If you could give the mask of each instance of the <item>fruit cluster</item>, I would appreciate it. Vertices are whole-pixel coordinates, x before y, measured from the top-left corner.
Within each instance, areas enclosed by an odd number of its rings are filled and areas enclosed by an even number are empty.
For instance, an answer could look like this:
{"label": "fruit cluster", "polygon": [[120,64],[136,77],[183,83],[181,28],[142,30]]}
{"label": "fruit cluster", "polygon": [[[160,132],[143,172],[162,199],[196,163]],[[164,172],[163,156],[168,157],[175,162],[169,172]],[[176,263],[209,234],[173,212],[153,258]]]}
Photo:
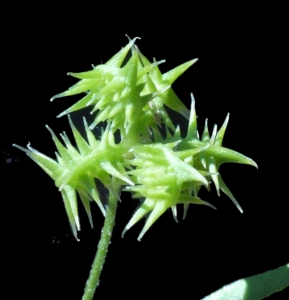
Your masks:
{"label": "fruit cluster", "polygon": [[[165,61],[149,61],[139,50],[135,44],[136,37],[105,64],[98,65],[89,71],[80,73],[68,73],[81,80],[66,91],[53,97],[51,101],[56,98],[83,93],[87,93],[83,98],[58,116],[68,115],[70,125],[75,139],[76,147],[71,143],[65,133],[61,134],[62,143],[48,126],[57,150],[55,160],[40,153],[28,144],[27,149],[14,145],[28,154],[55,182],[61,193],[74,236],[77,238],[77,230],[80,230],[77,203],[77,193],[85,208],[92,226],[90,207],[90,201],[95,201],[105,216],[106,210],[100,197],[95,179],[99,180],[105,187],[119,199],[121,191],[131,191],[134,197],[140,200],[141,204],[125,228],[123,233],[131,227],[143,217],[149,214],[144,227],[139,236],[140,240],[150,226],[170,207],[177,222],[177,204],[184,204],[184,218],[189,204],[203,204],[214,207],[197,196],[201,186],[209,187],[212,180],[219,196],[220,189],[232,200],[241,212],[243,211],[224,182],[219,172],[219,168],[222,163],[229,162],[246,164],[257,166],[254,161],[237,152],[223,147],[222,143],[229,115],[218,132],[216,125],[210,137],[206,121],[204,133],[199,137],[197,127],[194,96],[191,95],[192,100],[190,112],[170,87],[176,79],[198,59],[195,59],[183,64],[163,75],[157,66]],[[68,114],[88,106],[92,108],[91,113],[97,112],[94,121],[88,125],[84,117],[86,137],[81,136]],[[165,107],[170,108],[188,119],[188,128],[184,139],[182,138],[179,126],[174,125]],[[102,129],[101,137],[97,139],[91,130],[101,122],[106,122],[106,127]],[[120,136],[120,142],[116,143],[115,138],[117,132]]]}

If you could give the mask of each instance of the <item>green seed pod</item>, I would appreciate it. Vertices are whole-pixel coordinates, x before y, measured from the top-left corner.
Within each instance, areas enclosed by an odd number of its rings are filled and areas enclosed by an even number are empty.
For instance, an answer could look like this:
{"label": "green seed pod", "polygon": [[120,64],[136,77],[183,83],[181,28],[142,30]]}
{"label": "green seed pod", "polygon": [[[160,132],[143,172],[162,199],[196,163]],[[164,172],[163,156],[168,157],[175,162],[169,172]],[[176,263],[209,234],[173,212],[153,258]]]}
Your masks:
{"label": "green seed pod", "polygon": [[[196,59],[192,60],[162,75],[157,66],[165,61],[164,60],[152,63],[144,56],[141,53],[134,43],[137,38],[133,38],[127,46],[120,51],[106,63],[95,67],[90,71],[79,73],[68,73],[81,80],[65,92],[58,94],[51,98],[51,102],[56,98],[73,95],[85,92],[87,95],[71,107],[60,114],[59,117],[69,113],[89,106],[93,107],[91,113],[98,112],[93,122],[90,126],[91,130],[102,121],[107,121],[111,123],[111,129],[114,133],[119,128],[122,138],[136,140],[141,136],[149,137],[148,133],[151,130],[157,132],[161,122],[173,130],[176,130],[163,105],[167,106],[188,118],[190,112],[172,90],[171,86],[176,79],[187,69],[198,60]],[[124,66],[122,66],[124,60],[128,54],[130,48],[132,53],[130,58]]]}
{"label": "green seed pod", "polygon": [[[129,162],[136,168],[128,173],[133,176],[132,179],[139,184],[127,187],[125,190],[135,192],[134,197],[144,197],[145,201],[141,205],[125,228],[122,235],[131,227],[149,212],[151,212],[138,238],[139,241],[145,233],[151,226],[168,208],[172,208],[174,218],[177,220],[176,204],[190,204],[188,203],[211,205],[197,197],[193,197],[187,193],[188,187],[183,183],[190,183],[190,188],[196,187],[202,185],[208,186],[208,180],[196,169],[180,159],[172,149],[175,146],[181,141],[169,144],[161,144],[143,145],[132,148],[134,158]],[[199,152],[204,149],[198,149]]]}
{"label": "green seed pod", "polygon": [[28,144],[27,149],[14,144],[14,146],[23,151],[33,160],[54,180],[56,185],[61,193],[72,230],[77,240],[77,230],[80,230],[77,203],[77,193],[78,193],[86,211],[92,228],[93,227],[90,209],[90,201],[94,200],[98,205],[104,216],[105,210],[101,201],[99,195],[94,179],[99,179],[107,189],[112,192],[118,190],[115,186],[115,182],[112,181],[112,177],[119,179],[118,185],[129,184],[134,184],[125,173],[123,153],[128,152],[122,146],[122,144],[115,144],[114,137],[109,124],[98,141],[89,128],[84,118],[87,141],[83,138],[73,124],[68,115],[70,124],[76,143],[77,149],[73,147],[65,132],[61,136],[64,143],[61,142],[50,128],[46,126],[50,133],[58,151],[56,154],[56,160],[51,159],[33,148]]}
{"label": "green seed pod", "polygon": [[199,139],[197,128],[197,122],[195,108],[195,100],[193,94],[191,94],[192,101],[191,104],[191,111],[187,134],[186,138],[180,143],[179,150],[184,150],[179,154],[184,158],[190,155],[190,149],[194,149],[199,147],[203,147],[209,143],[209,147],[203,151],[195,155],[192,164],[200,171],[206,171],[212,173],[211,178],[214,183],[218,195],[220,195],[220,189],[228,196],[237,207],[242,214],[243,210],[223,180],[219,172],[220,165],[224,163],[238,163],[251,165],[257,167],[257,164],[251,159],[237,152],[222,146],[223,139],[229,118],[229,113],[220,129],[217,133],[217,127],[215,124],[211,138],[208,131],[207,120],[206,120],[203,134],[201,139]]}

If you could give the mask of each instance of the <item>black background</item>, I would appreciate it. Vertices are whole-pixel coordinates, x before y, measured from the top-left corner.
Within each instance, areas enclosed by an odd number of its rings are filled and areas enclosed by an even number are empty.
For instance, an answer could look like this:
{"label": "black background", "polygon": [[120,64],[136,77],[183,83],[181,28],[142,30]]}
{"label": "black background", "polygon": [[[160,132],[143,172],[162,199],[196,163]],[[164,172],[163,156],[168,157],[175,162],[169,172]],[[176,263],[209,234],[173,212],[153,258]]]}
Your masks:
{"label": "black background", "polygon": [[[129,42],[125,35],[142,37],[136,43],[148,59],[167,60],[160,68],[163,73],[186,61],[198,57],[199,61],[174,83],[173,89],[189,108],[191,91],[195,94],[199,128],[202,133],[205,118],[209,118],[210,132],[216,122],[220,127],[229,111],[231,115],[223,145],[240,152],[256,161],[260,169],[242,165],[223,165],[220,170],[225,181],[243,208],[245,214],[240,214],[227,196],[217,197],[214,189],[209,193],[202,190],[201,197],[216,206],[217,210],[199,206],[190,206],[186,220],[181,221],[182,210],[179,206],[180,223],[176,224],[170,211],[166,212],[145,235],[141,243],[136,240],[144,222],[138,223],[121,238],[121,233],[138,204],[124,193],[118,209],[112,240],[96,294],[99,299],[115,296],[128,299],[143,297],[155,298],[174,295],[180,298],[199,299],[233,281],[272,269],[288,263],[288,197],[286,189],[287,167],[286,134],[285,97],[282,88],[285,81],[279,73],[282,42],[278,28],[282,29],[282,19],[273,20],[281,11],[274,12],[267,8],[259,9],[243,7],[208,7],[204,10],[180,6],[158,10],[140,3],[131,6],[115,8],[112,2],[110,9],[102,4],[92,6],[79,3],[75,11],[54,6],[8,8],[9,21],[3,30],[4,54],[2,58],[4,78],[1,113],[2,137],[1,141],[2,233],[2,271],[5,278],[3,287],[10,295],[9,299],[80,299],[97,246],[103,222],[103,218],[97,206],[93,204],[92,211],[95,229],[90,229],[83,207],[79,205],[81,223],[80,242],[74,241],[60,195],[51,179],[23,153],[11,146],[13,142],[25,147],[28,141],[38,150],[54,158],[55,149],[49,133],[43,125],[48,124],[57,134],[69,128],[67,118],[56,119],[56,115],[74,103],[80,96],[57,99],[52,104],[48,99],[77,82],[65,74],[70,71],[75,72],[90,70],[92,64],[104,63]],[[285,292],[270,298],[285,299]]]}

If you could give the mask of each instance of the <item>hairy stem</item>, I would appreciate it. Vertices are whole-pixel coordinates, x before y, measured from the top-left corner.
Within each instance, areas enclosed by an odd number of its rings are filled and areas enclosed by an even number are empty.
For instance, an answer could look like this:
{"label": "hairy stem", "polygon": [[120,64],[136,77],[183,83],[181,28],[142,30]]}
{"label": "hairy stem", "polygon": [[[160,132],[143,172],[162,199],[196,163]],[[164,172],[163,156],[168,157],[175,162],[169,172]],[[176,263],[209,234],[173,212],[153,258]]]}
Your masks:
{"label": "hairy stem", "polygon": [[88,280],[87,280],[83,295],[82,300],[92,300],[96,289],[99,284],[99,279],[105,260],[108,248],[111,238],[114,225],[118,199],[115,191],[113,192],[110,191],[109,195],[108,204],[104,225],[102,231],[100,240],[98,245],[98,249],[95,256],[89,276]]}

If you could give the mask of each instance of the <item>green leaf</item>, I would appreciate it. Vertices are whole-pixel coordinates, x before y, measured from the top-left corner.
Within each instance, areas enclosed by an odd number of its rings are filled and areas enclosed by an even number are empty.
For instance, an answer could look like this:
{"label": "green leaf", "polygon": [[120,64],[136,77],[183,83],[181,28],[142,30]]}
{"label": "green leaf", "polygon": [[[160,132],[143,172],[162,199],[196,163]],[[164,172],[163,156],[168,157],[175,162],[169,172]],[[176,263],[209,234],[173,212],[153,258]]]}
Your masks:
{"label": "green leaf", "polygon": [[[272,270],[253,276],[238,280],[232,283],[225,286],[219,290],[202,299],[203,300],[260,300],[265,298],[277,292],[281,291],[287,287],[289,287],[289,263],[276,269]],[[284,295],[284,300],[286,297]]]}

